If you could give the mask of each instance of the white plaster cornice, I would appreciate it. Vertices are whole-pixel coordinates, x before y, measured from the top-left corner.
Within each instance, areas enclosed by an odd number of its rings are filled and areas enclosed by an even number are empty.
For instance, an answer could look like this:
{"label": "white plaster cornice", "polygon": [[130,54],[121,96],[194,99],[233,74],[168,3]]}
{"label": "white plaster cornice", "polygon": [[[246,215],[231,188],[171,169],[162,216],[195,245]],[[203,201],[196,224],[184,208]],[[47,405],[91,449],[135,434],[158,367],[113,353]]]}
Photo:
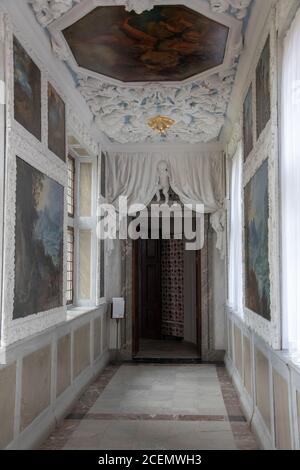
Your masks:
{"label": "white plaster cornice", "polygon": [[220,152],[224,151],[224,147],[221,143],[216,141],[217,142],[195,144],[166,142],[164,143],[141,143],[129,144],[131,143],[123,144],[110,143],[103,145],[102,150],[106,151],[128,153],[128,155],[137,152],[145,152],[153,154],[158,154],[156,153],[165,154],[182,152],[185,153],[193,153],[195,154],[205,152]]}
{"label": "white plaster cornice", "polygon": [[[45,27],[62,16],[76,5],[85,1],[83,0],[28,0],[32,7],[40,24]],[[209,3],[209,5],[212,11],[219,13],[228,13],[234,16],[238,19],[243,19],[247,14],[249,6],[252,0],[204,0]],[[159,5],[164,3],[164,1],[154,0],[112,0],[108,2],[103,1],[104,6],[107,2],[112,5],[124,5],[127,11],[134,11],[138,14],[151,10],[155,5]]]}

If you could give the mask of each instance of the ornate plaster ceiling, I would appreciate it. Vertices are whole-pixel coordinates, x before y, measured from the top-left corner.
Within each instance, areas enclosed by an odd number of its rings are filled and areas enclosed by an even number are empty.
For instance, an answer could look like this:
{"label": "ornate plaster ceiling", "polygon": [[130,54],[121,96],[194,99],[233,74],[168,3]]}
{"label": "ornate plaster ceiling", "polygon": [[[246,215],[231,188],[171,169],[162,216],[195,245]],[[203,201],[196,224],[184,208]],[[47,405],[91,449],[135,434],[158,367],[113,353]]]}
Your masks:
{"label": "ornate plaster ceiling", "polygon": [[[175,125],[170,128],[164,140],[194,143],[207,142],[217,139],[224,124],[227,108],[235,78],[236,68],[243,42],[243,29],[252,0],[180,0],[181,7],[172,5],[169,0],[29,0],[38,20],[51,34],[54,53],[62,60],[66,61],[75,74],[78,88],[89,105],[99,127],[112,141],[121,143],[148,142],[160,141],[162,137],[154,132],[147,124],[150,118],[161,113],[175,120]],[[148,18],[161,8],[166,8],[166,4],[170,8],[179,10],[191,12],[190,18],[194,18],[199,28],[189,28],[196,31],[197,40],[192,45],[199,44],[199,38],[204,26],[209,25],[210,36],[202,57],[191,59],[188,54],[176,56],[178,61],[175,67],[166,67],[165,62],[160,68],[156,62],[147,62],[148,67],[138,67],[139,64],[130,63],[136,70],[135,74],[128,68],[124,67],[128,62],[128,55],[125,61],[119,56],[114,69],[108,67],[113,56],[111,47],[116,28],[108,28],[106,33],[101,26],[100,32],[102,44],[105,33],[109,44],[106,57],[107,63],[103,64],[101,57],[91,53],[91,45],[100,43],[95,24],[99,24],[98,12],[105,7],[116,6],[123,18],[138,18],[135,13],[149,12],[143,18]],[[92,17],[92,28],[82,28],[80,22]],[[134,44],[133,57],[140,56],[141,49]],[[182,31],[170,39],[183,41]],[[152,24],[156,35],[164,32]],[[171,46],[169,42],[164,52],[170,53]],[[82,37],[82,31],[88,31],[88,37]],[[132,40],[131,35],[140,31],[133,31],[127,37]],[[129,11],[134,11],[132,15],[127,16]],[[125,54],[126,48],[121,54]]]}
{"label": "ornate plaster ceiling", "polygon": [[227,74],[213,75],[202,81],[187,84],[183,86],[158,86],[154,84],[138,88],[119,87],[105,83],[91,77],[79,79],[79,89],[86,100],[95,116],[96,121],[100,129],[115,141],[122,143],[130,142],[155,141],[161,140],[161,136],[155,133],[147,124],[150,118],[158,114],[162,114],[175,120],[175,124],[168,130],[167,139],[171,141],[181,140],[192,143],[203,142],[209,142],[218,136],[224,123],[224,117],[231,92],[234,79],[235,72],[232,68]]}

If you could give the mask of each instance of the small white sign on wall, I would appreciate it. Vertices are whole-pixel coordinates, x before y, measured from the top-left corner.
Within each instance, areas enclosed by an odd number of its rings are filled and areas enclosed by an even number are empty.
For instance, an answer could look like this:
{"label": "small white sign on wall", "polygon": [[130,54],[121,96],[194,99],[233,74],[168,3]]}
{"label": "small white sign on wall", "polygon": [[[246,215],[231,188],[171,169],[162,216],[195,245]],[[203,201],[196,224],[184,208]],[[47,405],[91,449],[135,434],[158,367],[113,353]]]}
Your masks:
{"label": "small white sign on wall", "polygon": [[125,316],[125,302],[124,298],[113,298],[112,301],[112,318],[115,319],[123,319]]}

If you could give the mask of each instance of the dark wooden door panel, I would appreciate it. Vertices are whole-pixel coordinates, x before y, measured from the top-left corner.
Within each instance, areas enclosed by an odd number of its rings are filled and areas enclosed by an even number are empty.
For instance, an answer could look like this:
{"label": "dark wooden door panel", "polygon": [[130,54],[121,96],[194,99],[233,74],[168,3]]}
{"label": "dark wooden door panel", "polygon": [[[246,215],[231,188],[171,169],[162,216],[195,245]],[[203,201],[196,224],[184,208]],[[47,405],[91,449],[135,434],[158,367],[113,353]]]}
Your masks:
{"label": "dark wooden door panel", "polygon": [[138,276],[139,278],[138,263],[139,259],[138,246],[137,242],[134,242],[133,245],[132,271],[132,310],[133,314],[132,323],[132,353],[134,357],[139,351],[139,310],[139,281]]}
{"label": "dark wooden door panel", "polygon": [[140,289],[139,313],[140,323],[140,333],[143,338],[154,339],[161,339],[161,245],[160,240],[140,240],[139,243],[140,253],[139,260],[140,270],[139,268],[140,277],[139,281]]}

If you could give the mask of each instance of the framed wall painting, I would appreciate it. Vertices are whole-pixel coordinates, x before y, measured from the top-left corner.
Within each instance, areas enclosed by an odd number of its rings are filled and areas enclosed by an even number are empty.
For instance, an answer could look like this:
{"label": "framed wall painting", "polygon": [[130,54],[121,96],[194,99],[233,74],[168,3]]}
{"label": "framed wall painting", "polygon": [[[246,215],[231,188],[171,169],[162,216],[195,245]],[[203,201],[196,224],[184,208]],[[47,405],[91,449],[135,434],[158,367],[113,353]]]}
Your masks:
{"label": "framed wall painting", "polygon": [[63,161],[66,162],[66,121],[65,104],[64,102],[54,88],[49,82],[48,84],[48,148],[55,154]]}
{"label": "framed wall painting", "polygon": [[41,140],[41,73],[39,69],[17,39],[15,36],[13,41],[14,83],[14,119],[20,124],[29,132],[39,140]]}
{"label": "framed wall painting", "polygon": [[63,306],[63,252],[64,218],[64,188],[57,182],[34,168],[17,156],[16,216],[15,239],[15,276],[14,299],[13,319],[21,318],[44,311],[48,311]]}
{"label": "framed wall painting", "polygon": [[268,167],[268,160],[265,160],[246,186],[244,192],[244,201],[245,235],[244,239],[245,249],[245,304],[246,308],[269,321],[271,320],[270,280],[269,251],[269,190]]}
{"label": "framed wall painting", "polygon": [[259,137],[269,121],[271,116],[271,112],[270,69],[270,35],[266,42],[259,60],[256,70],[256,121],[257,139]]}
{"label": "framed wall painting", "polygon": [[253,105],[252,107],[253,94],[252,83],[250,86],[243,105],[243,138],[244,158],[245,162],[251,152],[253,148]]}

